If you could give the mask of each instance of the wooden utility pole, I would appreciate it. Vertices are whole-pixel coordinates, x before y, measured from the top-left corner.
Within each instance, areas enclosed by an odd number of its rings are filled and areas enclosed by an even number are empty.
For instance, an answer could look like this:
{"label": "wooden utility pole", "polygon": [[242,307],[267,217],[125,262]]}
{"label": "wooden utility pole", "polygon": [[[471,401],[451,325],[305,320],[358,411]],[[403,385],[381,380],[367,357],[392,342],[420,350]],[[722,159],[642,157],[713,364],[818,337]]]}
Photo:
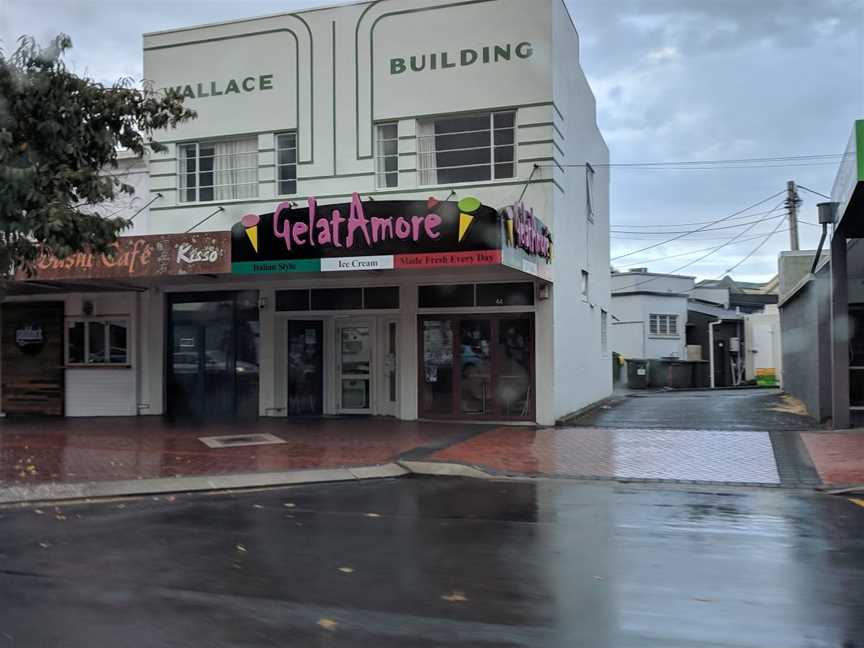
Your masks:
{"label": "wooden utility pole", "polygon": [[790,180],[787,184],[787,191],[786,206],[788,213],[791,251],[796,251],[800,250],[799,241],[798,222],[797,218],[798,206],[802,203],[798,195],[795,181]]}

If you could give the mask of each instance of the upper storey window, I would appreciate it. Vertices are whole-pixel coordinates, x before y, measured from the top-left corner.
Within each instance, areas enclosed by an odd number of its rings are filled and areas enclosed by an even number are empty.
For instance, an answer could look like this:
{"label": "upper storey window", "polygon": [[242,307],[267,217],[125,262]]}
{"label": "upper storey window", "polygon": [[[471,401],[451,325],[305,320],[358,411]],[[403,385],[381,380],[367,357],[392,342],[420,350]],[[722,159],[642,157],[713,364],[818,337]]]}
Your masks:
{"label": "upper storey window", "polygon": [[390,188],[398,186],[398,125],[395,121],[388,123],[381,123],[376,125],[376,183],[379,188]]}
{"label": "upper storey window", "polygon": [[417,121],[417,158],[418,180],[420,185],[430,185],[497,180],[515,177],[515,111],[503,111],[441,117]]}
{"label": "upper storey window", "polygon": [[179,188],[180,202],[199,202],[254,198],[258,196],[258,152],[257,137],[233,140],[187,143],[179,146]]}
{"label": "upper storey window", "polygon": [[297,139],[296,132],[292,131],[278,134],[276,138],[277,166],[277,190],[280,195],[288,195],[297,193]]}

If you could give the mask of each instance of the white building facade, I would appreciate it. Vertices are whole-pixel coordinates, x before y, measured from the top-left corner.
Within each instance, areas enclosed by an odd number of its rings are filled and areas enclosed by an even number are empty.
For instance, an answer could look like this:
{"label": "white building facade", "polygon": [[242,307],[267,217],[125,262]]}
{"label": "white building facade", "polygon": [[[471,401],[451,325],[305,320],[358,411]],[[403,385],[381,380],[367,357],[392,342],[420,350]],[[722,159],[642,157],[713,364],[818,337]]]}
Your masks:
{"label": "white building facade", "polygon": [[[42,285],[23,281],[4,303],[4,346],[42,326],[44,348],[55,352],[39,304],[62,303],[62,413],[68,415],[291,416],[368,414],[404,419],[515,420],[548,424],[611,393],[610,359],[606,341],[609,308],[608,151],[597,127],[594,98],[579,64],[579,36],[561,0],[381,0],[144,35],[144,77],[160,90],[180,94],[199,118],[159,137],[169,150],[146,161],[148,182],[126,214],[137,213],[120,263],[43,264]],[[5,377],[36,357],[34,344],[23,361],[14,348],[4,357],[3,406],[7,412],[21,411],[21,385]]]}
{"label": "white building facade", "polygon": [[688,304],[689,294],[694,285],[694,277],[653,273],[640,269],[630,272],[612,272],[611,277],[612,314],[612,349],[625,358],[651,359],[668,358],[686,359],[686,327],[688,320]]}

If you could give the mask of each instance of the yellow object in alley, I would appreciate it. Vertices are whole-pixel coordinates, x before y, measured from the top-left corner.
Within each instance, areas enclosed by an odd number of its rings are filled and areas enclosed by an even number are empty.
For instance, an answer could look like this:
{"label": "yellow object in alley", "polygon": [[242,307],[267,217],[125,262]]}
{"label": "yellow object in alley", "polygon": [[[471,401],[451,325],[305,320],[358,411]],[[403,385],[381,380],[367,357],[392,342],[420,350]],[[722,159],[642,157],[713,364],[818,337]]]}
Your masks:
{"label": "yellow object in alley", "polygon": [[864,499],[860,499],[850,498],[850,501],[855,504],[859,506],[864,507]]}

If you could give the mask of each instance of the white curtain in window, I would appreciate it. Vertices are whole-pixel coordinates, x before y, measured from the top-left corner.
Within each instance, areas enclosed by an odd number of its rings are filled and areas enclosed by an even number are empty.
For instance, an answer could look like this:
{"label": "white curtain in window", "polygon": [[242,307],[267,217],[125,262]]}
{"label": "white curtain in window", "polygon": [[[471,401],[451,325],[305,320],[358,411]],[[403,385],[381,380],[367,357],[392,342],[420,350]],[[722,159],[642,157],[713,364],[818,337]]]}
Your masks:
{"label": "white curtain in window", "polygon": [[258,178],[257,169],[258,165],[257,144],[257,138],[249,138],[215,143],[214,175],[215,183],[214,199],[218,201],[223,200],[257,197],[258,192]]}
{"label": "white curtain in window", "polygon": [[438,184],[437,164],[434,121],[417,121],[417,157],[418,183],[421,185],[434,185]]}

